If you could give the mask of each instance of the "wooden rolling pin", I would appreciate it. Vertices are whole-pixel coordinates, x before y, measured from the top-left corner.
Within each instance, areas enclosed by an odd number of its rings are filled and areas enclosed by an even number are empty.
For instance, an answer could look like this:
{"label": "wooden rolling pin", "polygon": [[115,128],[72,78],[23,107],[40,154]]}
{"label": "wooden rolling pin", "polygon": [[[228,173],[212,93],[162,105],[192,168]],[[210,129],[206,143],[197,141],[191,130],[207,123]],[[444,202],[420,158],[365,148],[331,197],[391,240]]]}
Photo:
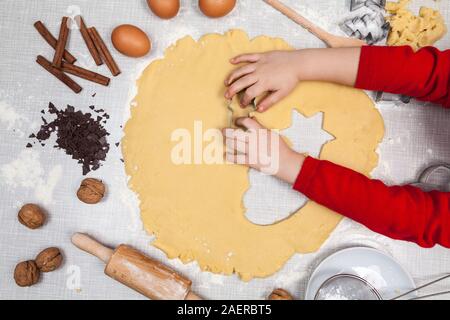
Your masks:
{"label": "wooden rolling pin", "polygon": [[201,300],[201,298],[191,291],[191,281],[159,262],[126,245],[121,245],[113,250],[103,245],[85,234],[77,233],[72,236],[72,243],[77,247],[97,257],[106,263],[105,274],[149,298],[156,300]]}
{"label": "wooden rolling pin", "polygon": [[277,0],[263,0],[268,4],[307,30],[321,40],[326,43],[326,45],[333,48],[346,47],[360,47],[366,44],[364,41],[358,39],[338,36],[332,34],[319,27],[292,9]]}

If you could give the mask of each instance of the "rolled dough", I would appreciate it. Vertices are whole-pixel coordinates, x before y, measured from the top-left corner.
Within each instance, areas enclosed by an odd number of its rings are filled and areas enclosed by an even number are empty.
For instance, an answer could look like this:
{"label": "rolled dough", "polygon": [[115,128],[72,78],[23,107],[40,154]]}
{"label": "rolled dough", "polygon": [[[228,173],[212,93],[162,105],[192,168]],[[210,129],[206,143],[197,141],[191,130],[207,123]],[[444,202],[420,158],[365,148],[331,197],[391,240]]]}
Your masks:
{"label": "rolled dough", "polygon": [[[288,219],[271,226],[256,226],[246,219],[242,199],[249,186],[247,168],[231,164],[213,165],[175,165],[171,160],[172,149],[177,143],[170,140],[173,130],[184,128],[193,133],[194,121],[202,121],[203,130],[226,127],[228,118],[223,83],[226,76],[234,68],[228,62],[231,57],[242,53],[292,49],[286,42],[280,39],[261,36],[250,41],[245,32],[238,30],[232,30],[223,35],[211,34],[204,36],[196,42],[190,37],[185,37],[166,50],[164,58],[153,62],[147,67],[138,81],[138,92],[131,111],[131,117],[126,125],[122,144],[126,170],[130,177],[129,186],[139,195],[142,220],[147,231],[155,235],[153,245],[165,252],[169,258],[179,258],[185,263],[196,260],[203,270],[226,274],[237,273],[244,281],[256,277],[265,277],[277,272],[293,254],[313,252],[319,249],[322,244],[341,220],[341,216],[311,201]],[[349,167],[367,175],[376,167],[378,158],[375,150],[382,139],[384,131],[382,118],[367,95],[362,91],[327,83],[307,82],[300,84],[292,94],[266,113],[256,115],[260,122],[270,128],[283,129],[290,126],[291,110],[295,108],[307,117],[324,111],[324,129],[336,138],[324,146],[320,157]]]}

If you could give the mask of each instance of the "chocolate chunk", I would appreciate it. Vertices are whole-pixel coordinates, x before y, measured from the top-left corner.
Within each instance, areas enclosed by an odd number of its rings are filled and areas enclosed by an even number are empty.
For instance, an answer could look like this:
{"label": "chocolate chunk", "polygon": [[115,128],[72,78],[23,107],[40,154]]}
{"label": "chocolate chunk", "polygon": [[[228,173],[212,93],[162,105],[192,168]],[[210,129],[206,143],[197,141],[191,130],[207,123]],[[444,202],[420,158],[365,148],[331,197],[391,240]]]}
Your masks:
{"label": "chocolate chunk", "polygon": [[[44,146],[44,141],[49,139],[54,131],[56,134],[56,144],[54,148],[62,149],[82,166],[83,176],[92,170],[96,170],[101,166],[101,162],[105,160],[110,147],[106,137],[110,135],[102,125],[106,118],[100,115],[93,118],[91,113],[84,113],[80,110],[76,110],[73,106],[68,105],[65,110],[59,110],[50,102],[48,109],[48,113],[56,115],[55,119],[49,122],[44,118],[42,118],[43,125],[41,125],[40,130],[35,134],[31,134],[29,138],[35,138]],[[95,106],[90,106],[90,110],[94,110]]]}
{"label": "chocolate chunk", "polygon": [[26,148],[31,148],[32,146],[31,142],[30,144],[29,142],[26,146]]}
{"label": "chocolate chunk", "polygon": [[54,105],[53,103],[49,103],[49,105],[48,109],[51,114],[54,114],[58,112],[58,110]]}

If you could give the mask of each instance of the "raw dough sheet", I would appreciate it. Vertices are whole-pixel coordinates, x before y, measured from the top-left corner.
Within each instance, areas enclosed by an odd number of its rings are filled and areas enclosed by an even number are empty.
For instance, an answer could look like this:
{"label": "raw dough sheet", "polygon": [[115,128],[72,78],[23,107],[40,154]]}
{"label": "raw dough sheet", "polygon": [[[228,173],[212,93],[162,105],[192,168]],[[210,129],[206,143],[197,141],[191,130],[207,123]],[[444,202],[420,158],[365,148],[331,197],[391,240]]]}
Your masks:
{"label": "raw dough sheet", "polygon": [[[166,50],[164,58],[156,61],[146,68],[138,82],[138,91],[122,143],[127,174],[131,175],[130,186],[139,196],[141,213],[145,228],[156,236],[154,245],[167,253],[170,258],[179,258],[185,262],[197,261],[203,270],[227,274],[238,273],[244,281],[256,277],[266,277],[279,270],[294,253],[316,252],[342,218],[338,215],[311,201],[288,218],[269,226],[258,226],[246,220],[242,197],[251,188],[247,168],[230,164],[199,164],[193,162],[197,151],[191,147],[201,145],[200,155],[207,152],[208,146],[223,145],[221,137],[206,144],[204,136],[210,128],[217,131],[229,125],[223,81],[233,68],[228,59],[239,54],[275,50],[293,50],[286,42],[278,38],[258,37],[252,40],[242,30],[232,30],[223,35],[215,34],[205,35],[197,42],[187,36]],[[384,128],[381,116],[368,96],[362,91],[332,84],[308,82],[300,84],[294,92],[264,114],[253,114],[263,125],[272,129],[285,129],[291,125],[291,113],[294,108],[308,118],[323,112],[323,128],[335,138],[322,147],[321,158],[340,163],[367,175],[376,167],[378,158],[375,151],[383,137]],[[173,156],[176,145],[181,145],[179,133],[188,133],[186,156],[189,164],[175,164]],[[266,196],[263,192],[254,202],[261,202]],[[274,211],[279,211],[284,204],[280,203]],[[276,183],[268,178],[267,185]],[[302,140],[299,135],[292,142]],[[193,128],[200,123],[202,128]]]}
{"label": "raw dough sheet", "polygon": [[[103,275],[104,264],[73,247],[69,240],[71,233],[78,231],[88,232],[108,245],[129,244],[156,258],[168,263],[193,280],[195,292],[212,299],[262,299],[276,287],[282,287],[290,291],[298,298],[302,298],[310,274],[319,261],[338,249],[354,245],[374,246],[395,257],[412,275],[418,285],[448,270],[450,265],[450,251],[442,248],[422,249],[413,244],[391,240],[373,233],[361,226],[345,219],[317,254],[294,255],[280,271],[265,279],[258,279],[245,283],[234,276],[223,277],[200,271],[196,263],[184,265],[176,260],[169,261],[161,251],[149,246],[152,238],[143,231],[136,198],[128,189],[120,149],[113,147],[108,157],[107,164],[91,176],[105,178],[110,193],[105,202],[95,207],[80,204],[74,195],[82,178],[79,166],[69,157],[52,148],[35,148],[31,154],[22,154],[30,129],[39,125],[40,111],[50,100],[60,107],[70,103],[88,113],[91,103],[105,108],[111,116],[106,128],[112,133],[110,143],[119,142],[122,136],[120,128],[127,120],[130,99],[136,92],[131,85],[148,63],[163,56],[163,51],[179,39],[190,34],[195,40],[205,34],[239,28],[245,30],[251,38],[261,35],[280,37],[296,48],[323,47],[322,43],[261,1],[240,1],[235,12],[221,20],[210,20],[201,15],[194,0],[183,1],[179,17],[170,21],[162,21],[150,15],[145,1],[101,0],[18,0],[2,2],[0,14],[0,163],[0,220],[0,299],[144,299],[140,295]],[[144,59],[134,60],[111,51],[124,73],[113,79],[108,89],[79,79],[84,91],[81,95],[74,95],[33,61],[39,53],[51,59],[53,50],[42,40],[33,27],[35,21],[42,20],[53,34],[58,32],[61,16],[81,13],[88,24],[95,25],[110,47],[109,34],[114,26],[123,23],[135,23],[153,38],[153,53]],[[389,183],[403,183],[414,181],[422,169],[431,164],[450,161],[450,113],[446,110],[414,102],[409,105],[377,104],[386,124],[386,138],[379,148],[380,162],[373,174]],[[17,262],[32,258],[42,249],[57,244],[64,252],[66,260],[61,269],[45,276],[39,285],[28,289],[16,287],[11,275]],[[331,31],[339,32],[338,22],[348,14],[347,1],[337,0],[282,0],[287,4],[298,10]],[[30,200],[43,204],[50,213],[49,223],[41,231],[27,231],[17,222],[16,213],[21,204]],[[109,73],[106,67],[96,68],[80,35],[73,31],[70,39],[69,50],[79,58],[84,66],[105,74]],[[446,23],[450,24],[450,1],[415,0],[412,9],[416,10],[421,5],[439,7]],[[12,180],[6,179],[1,169],[13,163],[18,165]],[[450,38],[448,35],[436,45],[441,49],[450,47]],[[71,276],[79,272],[80,282],[76,284]]]}

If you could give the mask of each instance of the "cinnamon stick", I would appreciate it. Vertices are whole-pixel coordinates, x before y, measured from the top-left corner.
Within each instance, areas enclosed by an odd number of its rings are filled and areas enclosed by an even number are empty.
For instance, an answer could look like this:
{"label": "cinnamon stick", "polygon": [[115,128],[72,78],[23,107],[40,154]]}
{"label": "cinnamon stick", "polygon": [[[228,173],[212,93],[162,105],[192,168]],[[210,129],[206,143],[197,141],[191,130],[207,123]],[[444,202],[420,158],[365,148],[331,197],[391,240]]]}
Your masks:
{"label": "cinnamon stick", "polygon": [[43,56],[39,55],[37,58],[36,62],[39,64],[50,73],[52,74],[76,93],[77,93],[81,92],[82,88],[72,79],[59,69],[53,66],[52,66],[51,62],[44,58]]}
{"label": "cinnamon stick", "polygon": [[98,51],[95,46],[88,32],[87,28],[81,15],[78,15],[75,19],[78,25],[81,34],[91,55],[95,62],[97,66],[99,66],[103,64],[103,62]]}
{"label": "cinnamon stick", "polygon": [[92,28],[88,28],[88,32],[92,40],[102,59],[106,64],[111,72],[113,76],[116,76],[121,73],[121,72],[114,59],[113,58],[106,45],[100,36],[98,32],[95,27],[90,27]]}
{"label": "cinnamon stick", "polygon": [[63,61],[62,64],[61,70],[64,72],[69,73],[76,76],[102,85],[107,86],[109,85],[110,80],[109,78],[102,75],[75,65],[73,65]]}
{"label": "cinnamon stick", "polygon": [[52,65],[55,67],[60,68],[61,66],[62,59],[63,55],[66,45],[69,33],[69,29],[67,25],[68,21],[68,17],[63,17],[62,20],[60,28],[59,37],[56,45],[55,52]]}
{"label": "cinnamon stick", "polygon": [[[50,32],[41,21],[34,22],[34,26],[39,33],[43,38],[52,48],[56,49],[57,41],[57,40]],[[64,49],[63,58],[69,63],[75,63],[77,59],[68,51]]]}

